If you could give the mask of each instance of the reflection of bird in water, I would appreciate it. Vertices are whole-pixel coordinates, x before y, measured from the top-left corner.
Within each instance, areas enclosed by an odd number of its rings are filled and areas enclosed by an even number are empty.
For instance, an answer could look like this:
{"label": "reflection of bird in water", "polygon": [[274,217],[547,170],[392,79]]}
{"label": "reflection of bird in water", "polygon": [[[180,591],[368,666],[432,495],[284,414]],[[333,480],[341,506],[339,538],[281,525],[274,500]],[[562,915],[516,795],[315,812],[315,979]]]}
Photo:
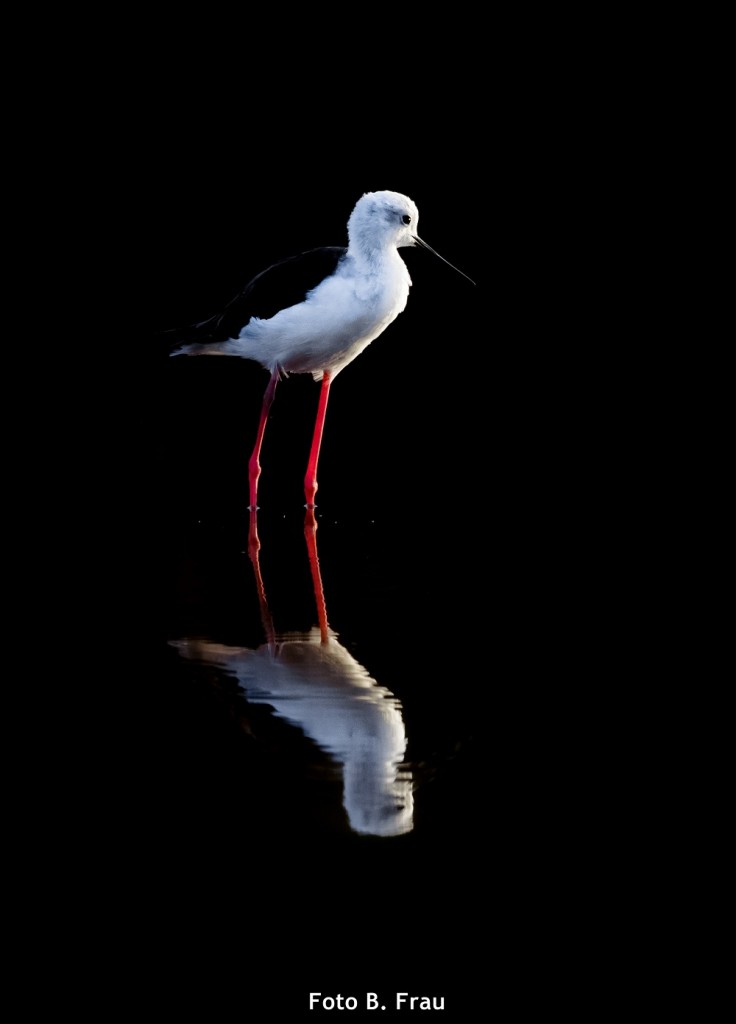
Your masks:
{"label": "reflection of bird in water", "polygon": [[401,765],[407,742],[398,699],[374,680],[337,639],[327,622],[316,550],[316,525],[313,511],[308,510],[305,529],[320,621],[320,625],[305,633],[274,633],[259,569],[257,534],[253,515],[251,525],[250,548],[268,642],[255,650],[193,639],[174,642],[181,655],[219,666],[236,677],[250,702],[269,704],[277,716],[300,728],[310,739],[342,765],[344,784],[344,803],[351,827],[358,833],[387,836],[409,832],[413,826],[412,778],[410,772]]}
{"label": "reflection of bird in water", "polygon": [[177,334],[185,341],[172,355],[226,355],[257,361],[272,374],[264,396],[255,446],[249,462],[250,509],[257,509],[257,489],[261,468],[259,458],[265,428],[278,381],[289,373],[310,373],[322,385],[310,456],[304,483],[307,507],[313,507],[317,486],[316,472],[330,385],[335,376],[367,347],[406,307],[411,282],[406,265],[398,254],[398,247],[419,245],[439,256],[417,235],[418,209],[410,198],[390,190],[364,194],[355,206],[348,223],[348,247],[322,247],[276,263],[255,277],[222,313]]}
{"label": "reflection of bird in water", "polygon": [[357,832],[391,836],[412,829],[411,775],[397,770],[406,749],[406,737],[397,699],[377,684],[330,632],[327,644],[322,641],[320,630],[316,627],[308,633],[280,634],[275,644],[267,644],[253,650],[188,639],[175,644],[182,655],[218,665],[235,675],[250,702],[270,704],[277,716],[298,727],[323,750],[341,763],[344,777],[344,802],[352,828]]}

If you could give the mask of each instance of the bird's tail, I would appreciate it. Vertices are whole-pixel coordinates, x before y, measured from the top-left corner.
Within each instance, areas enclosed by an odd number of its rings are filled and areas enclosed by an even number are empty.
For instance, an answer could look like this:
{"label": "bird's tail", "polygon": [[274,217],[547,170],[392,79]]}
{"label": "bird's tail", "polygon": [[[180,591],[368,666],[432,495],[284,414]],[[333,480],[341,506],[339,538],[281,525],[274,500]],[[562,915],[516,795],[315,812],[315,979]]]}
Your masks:
{"label": "bird's tail", "polygon": [[162,344],[168,347],[168,356],[191,355],[221,355],[226,354],[223,347],[226,341],[227,336],[218,331],[218,317],[213,317],[208,320],[203,321],[183,327],[171,329],[160,332],[158,336]]}
{"label": "bird's tail", "polygon": [[203,355],[223,355],[227,354],[223,349],[222,344],[216,342],[214,343],[191,343],[182,346],[169,353],[171,357],[182,355],[196,356]]}

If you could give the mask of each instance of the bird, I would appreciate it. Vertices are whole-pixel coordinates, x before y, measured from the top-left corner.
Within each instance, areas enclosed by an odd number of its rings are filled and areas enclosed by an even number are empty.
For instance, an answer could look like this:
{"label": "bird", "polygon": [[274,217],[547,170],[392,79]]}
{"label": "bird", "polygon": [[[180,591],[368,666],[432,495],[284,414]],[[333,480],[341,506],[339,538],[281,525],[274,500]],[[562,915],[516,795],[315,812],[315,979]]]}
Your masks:
{"label": "bird", "polygon": [[279,380],[291,374],[309,374],[322,385],[304,484],[306,508],[314,508],[317,489],[317,468],[330,389],[335,377],[394,321],[406,306],[412,281],[398,248],[416,245],[432,253],[475,285],[474,281],[425,243],[417,234],[419,214],[416,204],[408,196],[389,190],[364,193],[354,206],[347,223],[348,245],[315,248],[279,261],[255,276],[222,312],[179,333],[179,339],[187,342],[171,352],[171,356],[225,355],[255,361],[269,371],[270,378],[264,394],[254,448],[249,461],[249,511],[257,512],[258,484],[261,473],[260,453],[269,414]]}

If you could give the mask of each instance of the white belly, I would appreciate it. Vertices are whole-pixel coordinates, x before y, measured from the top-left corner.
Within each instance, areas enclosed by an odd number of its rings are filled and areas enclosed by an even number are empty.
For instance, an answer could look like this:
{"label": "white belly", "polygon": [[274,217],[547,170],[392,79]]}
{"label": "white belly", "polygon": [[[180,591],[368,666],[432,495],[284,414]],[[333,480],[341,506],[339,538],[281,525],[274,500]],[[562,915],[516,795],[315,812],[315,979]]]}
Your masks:
{"label": "white belly", "polygon": [[333,377],[350,362],[396,318],[406,305],[410,281],[405,265],[399,260],[404,273],[392,274],[390,278],[377,277],[372,288],[366,288],[365,278],[360,279],[359,291],[355,279],[336,277],[322,283],[304,302],[281,311],[268,320],[251,319],[237,339],[227,344],[228,353],[258,361],[272,372],[277,369],[295,373],[312,373],[319,377],[327,370]]}

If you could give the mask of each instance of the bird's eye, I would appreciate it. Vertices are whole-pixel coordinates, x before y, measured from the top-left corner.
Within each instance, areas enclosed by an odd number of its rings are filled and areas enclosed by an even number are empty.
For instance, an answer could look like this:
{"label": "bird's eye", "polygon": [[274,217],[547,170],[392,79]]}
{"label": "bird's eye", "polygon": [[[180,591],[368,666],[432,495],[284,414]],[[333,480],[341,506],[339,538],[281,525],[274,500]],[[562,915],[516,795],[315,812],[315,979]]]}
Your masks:
{"label": "bird's eye", "polygon": [[404,214],[402,218],[403,224],[407,225],[411,223],[411,216],[408,214]]}

